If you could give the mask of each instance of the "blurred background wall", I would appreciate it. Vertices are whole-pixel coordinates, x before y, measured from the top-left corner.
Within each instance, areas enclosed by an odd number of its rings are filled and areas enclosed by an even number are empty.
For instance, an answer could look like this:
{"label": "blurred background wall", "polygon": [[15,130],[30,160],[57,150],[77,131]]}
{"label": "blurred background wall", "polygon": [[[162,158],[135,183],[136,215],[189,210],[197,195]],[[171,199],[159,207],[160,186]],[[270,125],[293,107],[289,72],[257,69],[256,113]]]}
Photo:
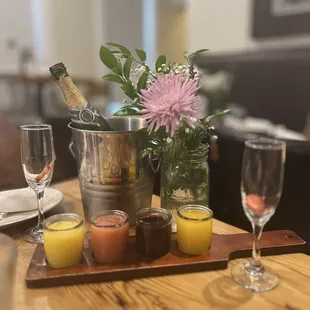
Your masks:
{"label": "blurred background wall", "polygon": [[[123,104],[124,96],[117,85],[109,84],[100,79],[107,71],[101,63],[98,53],[101,44],[110,41],[123,44],[132,49],[141,48],[147,52],[149,65],[154,65],[157,55],[165,54],[170,61],[183,61],[183,52],[209,47],[209,52],[192,60],[201,70],[201,98],[207,111],[230,107],[232,112],[217,123],[218,147],[209,158],[211,173],[211,202],[216,217],[243,228],[248,228],[249,224],[242,211],[240,199],[240,173],[244,140],[250,137],[270,136],[287,140],[288,152],[284,192],[278,212],[269,224],[272,229],[291,228],[308,237],[309,200],[308,196],[310,163],[310,89],[309,84],[310,62],[310,0],[0,0],[0,190],[22,186],[23,175],[20,168],[18,128],[22,123],[43,122],[52,124],[57,158],[54,182],[77,176],[75,162],[67,148],[72,134],[67,127],[69,119],[62,95],[49,75],[48,68],[56,62],[63,61],[69,72],[87,99],[102,113],[109,116]],[[292,221],[287,216],[291,211],[292,206],[299,209],[293,214],[299,214],[298,221]],[[10,173],[12,179],[5,178]]]}
{"label": "blurred background wall", "polygon": [[[254,1],[250,0],[236,0],[232,1],[220,0],[188,0],[187,5],[188,45],[188,49],[193,51],[203,47],[208,47],[211,53],[219,53],[236,52],[269,48],[297,47],[310,45],[310,34],[303,34],[260,39],[258,40],[252,36],[253,20],[253,11]],[[287,2],[295,2],[290,0]],[[260,1],[265,2],[265,0]]]}
{"label": "blurred background wall", "polygon": [[157,34],[156,38],[157,54],[162,54],[166,55],[169,60],[173,61],[184,62],[183,52],[188,49],[188,13],[185,1],[175,1],[157,0],[156,21],[156,28]]}
{"label": "blurred background wall", "polygon": [[[310,45],[310,35],[306,34],[262,39],[253,38],[252,31],[253,0],[236,0],[232,1],[220,0],[134,0],[128,1],[116,0],[112,1],[108,0],[3,0],[0,4],[0,41],[1,45],[0,54],[0,60],[1,72],[14,72],[18,70],[18,53],[7,46],[9,40],[14,40],[20,49],[25,48],[30,50],[33,56],[32,65],[34,72],[46,73],[46,69],[50,64],[60,60],[65,61],[73,75],[94,78],[99,78],[104,71],[104,67],[99,63],[98,52],[100,44],[108,40],[120,41],[131,47],[144,47],[150,36],[154,42],[150,44],[156,48],[155,54],[165,53],[170,59],[182,60],[183,50],[193,51],[206,46],[210,49],[210,54],[215,53],[235,52],[273,47],[297,47]],[[153,21],[144,22],[144,18],[150,19],[150,15],[144,14],[149,8],[153,9]]]}
{"label": "blurred background wall", "polygon": [[[153,65],[157,56],[161,54],[167,55],[168,60],[183,61],[183,51],[191,52],[203,48],[209,48],[209,52],[195,61],[201,69],[212,73],[234,67],[234,81],[229,96],[223,100],[241,105],[251,116],[265,118],[294,130],[302,131],[310,126],[307,89],[305,82],[308,50],[310,43],[310,27],[308,21],[310,9],[308,0],[237,0],[231,1],[219,0],[66,0],[1,0],[0,7],[0,109],[17,125],[24,122],[41,121],[49,117],[68,120],[66,109],[61,94],[49,76],[48,67],[57,62],[62,61],[85,95],[100,112],[108,116],[121,106],[124,96],[117,85],[106,83],[100,79],[107,71],[99,59],[98,52],[101,44],[108,41],[121,43],[131,48],[142,48],[147,52],[149,65]],[[279,117],[278,108],[284,103],[290,114],[298,106],[296,121],[285,115]],[[207,91],[202,91],[202,98],[208,105],[210,98]],[[204,79],[207,88],[210,80],[207,74]],[[221,80],[219,74],[214,81]],[[255,83],[254,78],[258,79],[261,83]],[[275,107],[269,109],[271,103]]]}
{"label": "blurred background wall", "polygon": [[18,63],[16,54],[11,52],[7,47],[7,40],[10,38],[19,38],[20,44],[32,47],[33,45],[32,20],[30,1],[23,1],[14,0],[10,1],[0,1],[0,40],[1,44],[0,55],[0,61],[1,71],[16,71]]}

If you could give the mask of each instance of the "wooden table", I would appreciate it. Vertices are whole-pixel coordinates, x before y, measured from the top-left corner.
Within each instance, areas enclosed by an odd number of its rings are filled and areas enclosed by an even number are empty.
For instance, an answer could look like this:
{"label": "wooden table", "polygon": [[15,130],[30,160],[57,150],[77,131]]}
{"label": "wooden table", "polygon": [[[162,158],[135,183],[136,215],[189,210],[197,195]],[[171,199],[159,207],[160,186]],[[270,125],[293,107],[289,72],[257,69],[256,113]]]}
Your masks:
{"label": "wooden table", "polygon": [[[310,257],[303,254],[294,254],[268,257],[263,259],[264,264],[274,270],[279,276],[281,281],[279,286],[273,291],[265,293],[256,293],[247,290],[238,285],[230,277],[230,267],[226,270],[169,276],[126,281],[120,281],[108,283],[61,287],[46,289],[26,289],[24,280],[28,265],[36,245],[26,243],[22,240],[20,231],[34,222],[21,225],[4,231],[15,239],[19,251],[17,264],[15,298],[15,310],[76,310],[143,309],[157,310],[155,309],[176,310],[191,309],[195,310],[206,309],[226,309],[267,310],[271,309],[310,310]],[[82,206],[79,188],[77,180],[71,180],[55,186],[63,192],[64,196],[63,202],[53,212],[75,212],[82,215]],[[219,221],[214,220],[214,231],[221,234],[240,233],[241,230]],[[159,206],[159,197],[154,196],[153,205]],[[230,266],[234,265],[238,261],[231,261]]]}

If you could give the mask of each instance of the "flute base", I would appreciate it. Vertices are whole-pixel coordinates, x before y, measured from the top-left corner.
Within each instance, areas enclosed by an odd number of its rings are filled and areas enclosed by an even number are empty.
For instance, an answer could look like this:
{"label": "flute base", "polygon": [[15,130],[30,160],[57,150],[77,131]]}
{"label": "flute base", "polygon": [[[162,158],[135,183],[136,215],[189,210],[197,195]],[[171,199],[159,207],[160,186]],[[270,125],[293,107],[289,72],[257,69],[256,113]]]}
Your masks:
{"label": "flute base", "polygon": [[252,265],[249,261],[248,263],[240,263],[234,266],[231,273],[234,280],[242,286],[247,289],[252,290],[258,292],[262,292],[269,291],[273,289],[278,285],[279,281],[277,275],[272,272],[264,267],[262,270],[258,271]]}
{"label": "flute base", "polygon": [[43,230],[42,225],[37,224],[36,226],[25,231],[25,237],[23,238],[26,242],[39,244],[43,244]]}

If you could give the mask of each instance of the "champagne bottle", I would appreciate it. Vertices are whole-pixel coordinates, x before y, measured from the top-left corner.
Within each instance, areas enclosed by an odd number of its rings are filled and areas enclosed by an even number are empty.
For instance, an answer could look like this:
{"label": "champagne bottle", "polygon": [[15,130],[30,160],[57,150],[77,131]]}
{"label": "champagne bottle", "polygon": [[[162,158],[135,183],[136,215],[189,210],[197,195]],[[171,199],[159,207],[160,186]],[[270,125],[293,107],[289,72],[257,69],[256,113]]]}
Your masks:
{"label": "champagne bottle", "polygon": [[76,128],[89,130],[104,131],[113,131],[106,119],[99,114],[88,102],[81,93],[72,80],[68,73],[66,68],[63,63],[57,63],[49,68],[51,74],[55,79],[62,92],[69,110],[70,117]]}

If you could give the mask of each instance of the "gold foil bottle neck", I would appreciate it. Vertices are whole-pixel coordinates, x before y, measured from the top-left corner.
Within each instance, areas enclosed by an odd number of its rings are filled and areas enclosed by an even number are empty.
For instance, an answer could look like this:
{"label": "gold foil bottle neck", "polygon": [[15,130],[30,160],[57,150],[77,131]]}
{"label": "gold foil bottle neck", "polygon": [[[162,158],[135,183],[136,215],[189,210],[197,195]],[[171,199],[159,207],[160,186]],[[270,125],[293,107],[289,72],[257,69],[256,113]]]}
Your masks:
{"label": "gold foil bottle neck", "polygon": [[82,110],[86,105],[87,101],[84,97],[80,92],[73,82],[70,76],[61,76],[58,81],[57,79],[57,84],[58,84],[62,92],[66,102],[69,108],[74,109]]}

